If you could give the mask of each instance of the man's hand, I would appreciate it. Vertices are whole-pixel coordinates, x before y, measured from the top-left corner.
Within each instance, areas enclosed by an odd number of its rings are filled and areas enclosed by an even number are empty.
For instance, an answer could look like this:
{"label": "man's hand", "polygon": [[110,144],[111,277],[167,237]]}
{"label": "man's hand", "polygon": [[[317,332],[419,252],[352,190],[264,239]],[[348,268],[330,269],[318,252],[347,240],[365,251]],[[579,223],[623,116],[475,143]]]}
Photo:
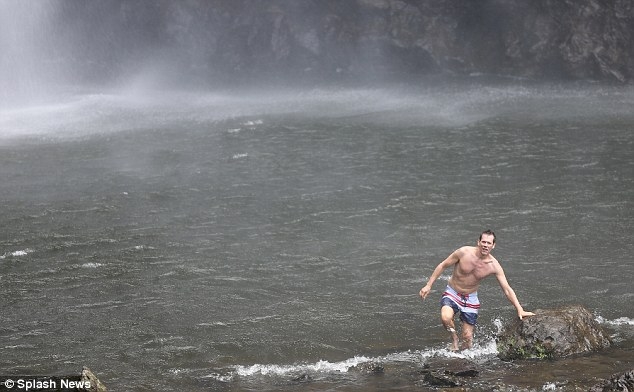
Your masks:
{"label": "man's hand", "polygon": [[522,310],[518,312],[518,315],[521,321],[524,317],[528,317],[533,316],[536,314],[532,312],[528,312],[526,311]]}
{"label": "man's hand", "polygon": [[419,293],[420,297],[424,300],[427,297],[431,290],[431,288],[428,284],[421,289]]}

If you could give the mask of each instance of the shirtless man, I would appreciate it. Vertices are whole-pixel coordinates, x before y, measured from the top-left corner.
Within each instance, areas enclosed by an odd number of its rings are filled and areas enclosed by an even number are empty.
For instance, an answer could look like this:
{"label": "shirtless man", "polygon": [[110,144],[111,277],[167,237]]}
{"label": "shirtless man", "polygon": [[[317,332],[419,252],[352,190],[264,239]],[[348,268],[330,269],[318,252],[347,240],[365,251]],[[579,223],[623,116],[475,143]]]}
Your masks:
{"label": "shirtless man", "polygon": [[534,315],[534,313],[525,311],[518,301],[515,293],[508,283],[501,265],[490,252],[494,249],[496,237],[490,229],[481,234],[476,246],[465,246],[456,250],[437,266],[426,284],[420,291],[420,296],[424,300],[430,292],[433,284],[446,268],[454,266],[451,277],[441,299],[441,316],[442,324],[452,335],[452,350],[457,351],[459,340],[454,323],[454,315],[459,312],[462,322],[462,348],[466,349],[472,346],[474,331],[480,305],[477,295],[477,291],[480,283],[483,279],[491,275],[495,275],[505,295],[515,308],[520,319]]}

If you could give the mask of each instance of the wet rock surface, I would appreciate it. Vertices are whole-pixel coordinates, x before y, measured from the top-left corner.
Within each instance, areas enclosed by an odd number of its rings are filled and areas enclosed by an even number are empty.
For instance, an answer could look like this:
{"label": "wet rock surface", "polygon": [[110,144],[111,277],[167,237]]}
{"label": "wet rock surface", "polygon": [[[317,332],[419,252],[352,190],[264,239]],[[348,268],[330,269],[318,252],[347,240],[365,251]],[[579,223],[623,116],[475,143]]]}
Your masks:
{"label": "wet rock surface", "polygon": [[[466,0],[448,2],[395,0],[315,1],[275,1],[242,8],[241,15],[235,14],[236,5],[243,2],[233,0],[231,9],[222,2],[213,5],[218,20],[227,24],[231,33],[223,35],[223,45],[216,44],[212,56],[225,63],[227,69],[249,70],[254,65],[267,68],[279,67],[307,72],[332,72],[340,74],[395,73],[425,74],[443,72],[466,74],[477,72],[541,78],[598,79],[626,82],[634,75],[634,49],[630,43],[634,37],[634,8],[629,0],[602,2],[596,0],[482,1],[475,2]],[[194,9],[206,10],[208,2],[193,1],[184,6],[176,6],[181,14],[195,16]],[[243,42],[240,37],[258,37]]]}
{"label": "wet rock surface", "polygon": [[[609,352],[607,350],[600,353],[549,361],[519,360],[511,363],[493,360],[483,362],[462,358],[447,358],[441,357],[429,359],[418,372],[418,386],[424,391],[453,391],[488,392],[492,391],[509,392],[531,392],[552,390],[566,392],[634,392],[634,369],[627,370],[627,363],[618,364],[628,353]],[[612,376],[603,372],[613,366],[620,370]],[[606,361],[613,357],[615,362],[607,367]],[[392,373],[389,371],[381,377],[389,377]]]}
{"label": "wet rock surface", "polygon": [[607,380],[602,381],[590,389],[589,392],[630,392],[634,391],[634,368],[626,372],[614,374]]}
{"label": "wet rock surface", "polygon": [[589,353],[609,347],[611,343],[610,337],[585,307],[574,305],[558,309],[546,310],[537,310],[535,316],[516,321],[506,327],[499,335],[497,344],[499,358],[503,360],[526,359],[555,359],[577,354]]}
{"label": "wet rock surface", "polygon": [[473,362],[466,359],[458,358],[435,358],[426,363],[422,372],[424,376],[424,380],[432,386],[445,387],[457,387],[469,384],[469,379],[477,377],[479,373],[478,366]]}
{"label": "wet rock surface", "polygon": [[89,385],[89,387],[83,389],[88,392],[107,392],[107,388],[105,386],[94,374],[88,367],[83,367],[82,372],[79,380],[84,382],[83,386],[84,385]]}
{"label": "wet rock surface", "polygon": [[352,368],[351,370],[367,374],[379,374],[384,372],[384,366],[382,363],[374,361],[369,361],[371,362],[365,362],[358,365]]}

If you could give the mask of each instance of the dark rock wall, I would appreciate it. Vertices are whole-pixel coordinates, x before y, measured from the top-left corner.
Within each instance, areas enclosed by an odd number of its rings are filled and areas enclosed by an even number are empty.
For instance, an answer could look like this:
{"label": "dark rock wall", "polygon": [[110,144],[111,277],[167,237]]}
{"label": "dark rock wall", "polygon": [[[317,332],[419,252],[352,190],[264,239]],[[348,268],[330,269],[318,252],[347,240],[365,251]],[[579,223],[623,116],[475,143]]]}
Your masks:
{"label": "dark rock wall", "polygon": [[148,63],[173,76],[211,78],[221,75],[275,75],[304,77],[310,75],[323,77],[396,75],[459,74],[483,73],[540,79],[582,79],[627,82],[634,76],[634,3],[630,0],[289,0],[121,0],[100,1],[57,0],[53,19],[55,40],[45,51],[47,56],[71,63],[72,73],[87,79],[111,79]]}

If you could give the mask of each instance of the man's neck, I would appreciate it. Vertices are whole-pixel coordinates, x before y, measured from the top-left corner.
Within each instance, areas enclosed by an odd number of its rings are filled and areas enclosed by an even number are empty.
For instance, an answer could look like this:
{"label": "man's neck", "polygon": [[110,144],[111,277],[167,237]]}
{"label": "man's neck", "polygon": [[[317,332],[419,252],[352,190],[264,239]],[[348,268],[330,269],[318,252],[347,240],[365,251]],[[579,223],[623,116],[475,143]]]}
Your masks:
{"label": "man's neck", "polygon": [[491,256],[490,252],[485,254],[478,248],[477,247],[476,254],[476,255],[479,261],[487,262],[491,262]]}

